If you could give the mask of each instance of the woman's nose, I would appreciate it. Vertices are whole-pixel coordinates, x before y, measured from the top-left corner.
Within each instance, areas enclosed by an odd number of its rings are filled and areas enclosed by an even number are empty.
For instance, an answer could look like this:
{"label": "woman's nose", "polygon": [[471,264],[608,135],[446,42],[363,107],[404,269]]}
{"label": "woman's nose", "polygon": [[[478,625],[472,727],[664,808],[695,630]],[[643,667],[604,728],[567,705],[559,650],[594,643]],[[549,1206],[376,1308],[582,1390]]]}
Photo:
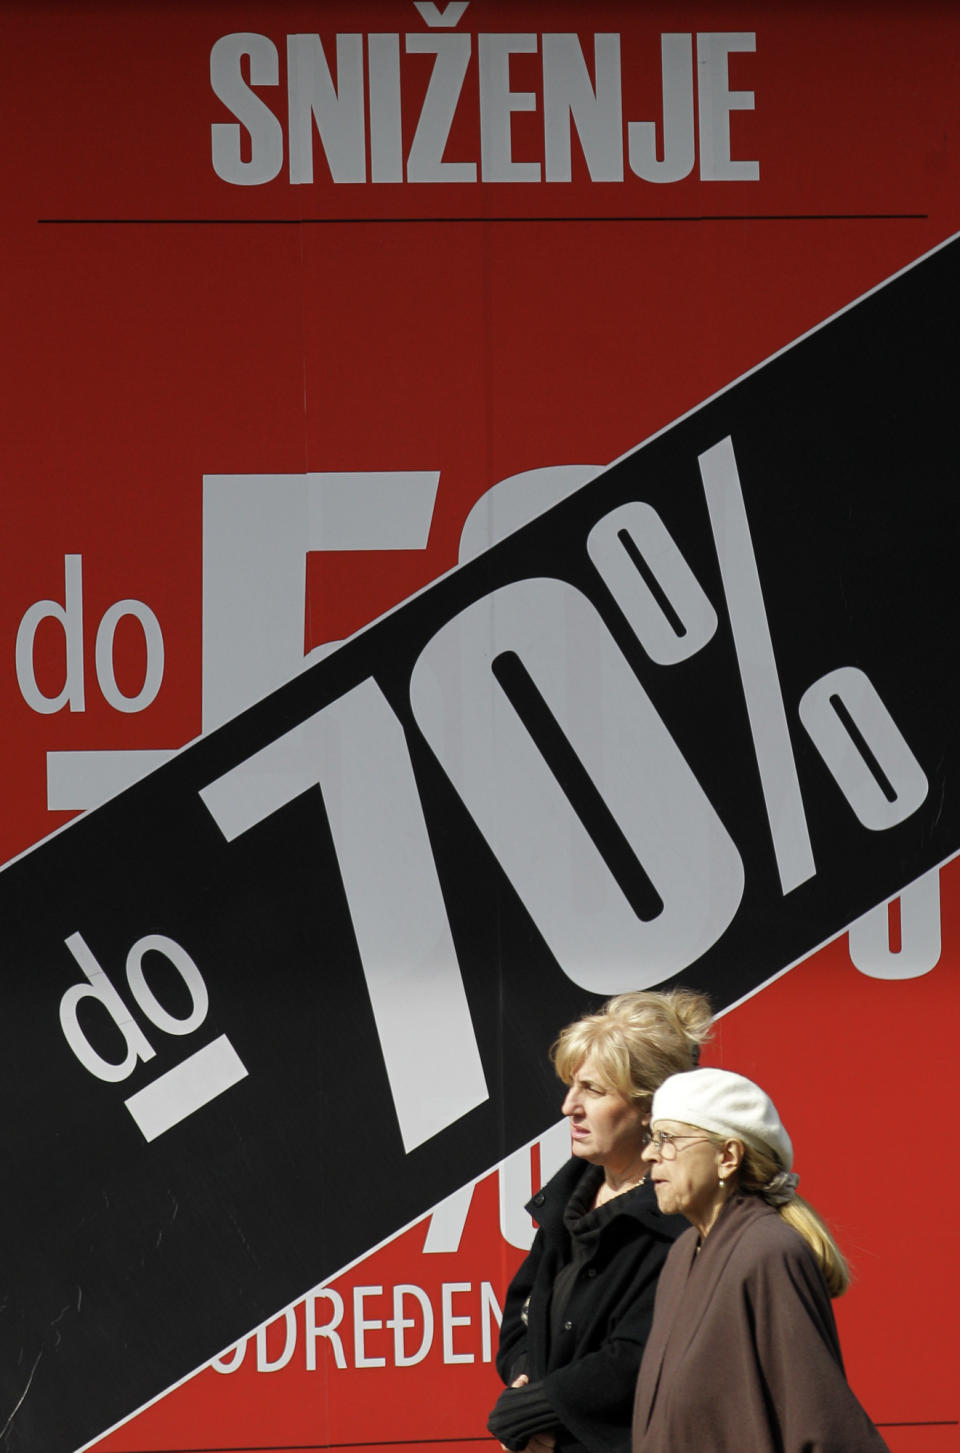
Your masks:
{"label": "woman's nose", "polygon": [[561,1113],[566,1116],[573,1114],[576,1104],[576,1099],[572,1086],[567,1091],[561,1106]]}
{"label": "woman's nose", "polygon": [[649,1139],[641,1152],[641,1160],[648,1162],[652,1162],[658,1158],[658,1152],[655,1140]]}

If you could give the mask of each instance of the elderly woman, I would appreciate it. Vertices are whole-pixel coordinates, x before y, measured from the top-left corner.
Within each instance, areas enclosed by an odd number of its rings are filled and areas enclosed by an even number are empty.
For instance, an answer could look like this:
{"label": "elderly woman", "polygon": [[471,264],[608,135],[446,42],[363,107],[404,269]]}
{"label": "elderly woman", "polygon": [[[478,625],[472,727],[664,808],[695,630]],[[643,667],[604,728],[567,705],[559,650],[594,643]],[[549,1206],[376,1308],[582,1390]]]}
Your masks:
{"label": "elderly woman", "polygon": [[849,1279],[845,1263],[822,1219],[795,1194],[791,1142],[769,1097],[752,1082],[727,1070],[703,1069],[670,1077],[653,1098],[651,1140],[644,1154],[661,1211],[682,1214],[693,1226],[673,1246],[658,1287],[654,1322],[642,1363],[634,1412],[634,1453],[745,1453],[878,1453],[886,1447],[846,1383],[830,1298],[845,1291]]}
{"label": "elderly woman", "polygon": [[531,1252],[508,1288],[496,1367],[508,1387],[500,1396],[487,1425],[507,1449],[543,1453],[547,1449],[624,1453],[629,1448],[630,1414],[637,1371],[651,1321],[656,1282],[671,1244],[685,1228],[682,1219],[659,1212],[643,1163],[653,1092],[667,1076],[695,1064],[712,1019],[706,998],[682,989],[670,993],[640,992],[621,995],[563,1030],[550,1053],[559,1076],[569,1087],[561,1109],[569,1121],[572,1158],[526,1206],[539,1225]]}

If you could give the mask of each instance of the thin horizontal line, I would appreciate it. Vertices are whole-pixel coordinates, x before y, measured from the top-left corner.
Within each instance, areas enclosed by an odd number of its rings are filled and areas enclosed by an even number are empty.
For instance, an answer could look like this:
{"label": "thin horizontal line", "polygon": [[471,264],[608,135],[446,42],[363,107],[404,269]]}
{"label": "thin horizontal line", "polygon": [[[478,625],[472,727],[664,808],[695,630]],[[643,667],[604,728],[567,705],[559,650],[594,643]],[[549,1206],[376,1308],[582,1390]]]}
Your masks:
{"label": "thin horizontal line", "polygon": [[875,1425],[879,1428],[920,1427],[951,1426],[960,1426],[960,1420],[955,1419],[953,1420],[935,1420],[915,1421],[893,1422],[879,1422]]}
{"label": "thin horizontal line", "polygon": [[710,214],[654,216],[622,214],[602,215],[579,214],[573,215],[397,217],[338,217],[244,218],[198,217],[167,218],[153,217],[44,217],[37,219],[39,225],[84,226],[122,226],[126,225],[179,226],[190,225],[225,226],[376,225],[435,225],[497,223],[626,223],[739,222],[928,220],[928,213],[831,213],[827,214]]}
{"label": "thin horizontal line", "polygon": [[[299,1443],[283,1445],[272,1443],[268,1445],[223,1445],[174,1449],[158,1448],[140,1451],[140,1453],[336,1453],[334,1450],[376,1448],[429,1446],[443,1444],[490,1443],[489,1435],[481,1436],[381,1440],[347,1443]],[[907,1422],[882,1422],[875,1424],[879,1428],[957,1426],[959,1420],[930,1420]]]}
{"label": "thin horizontal line", "polygon": [[431,1438],[392,1440],[385,1439],[369,1442],[345,1443],[298,1443],[283,1445],[272,1443],[268,1445],[223,1445],[200,1447],[193,1446],[176,1449],[158,1448],[140,1451],[140,1453],[331,1453],[334,1449],[349,1449],[429,1446],[443,1444],[490,1443],[490,1434],[483,1436]]}

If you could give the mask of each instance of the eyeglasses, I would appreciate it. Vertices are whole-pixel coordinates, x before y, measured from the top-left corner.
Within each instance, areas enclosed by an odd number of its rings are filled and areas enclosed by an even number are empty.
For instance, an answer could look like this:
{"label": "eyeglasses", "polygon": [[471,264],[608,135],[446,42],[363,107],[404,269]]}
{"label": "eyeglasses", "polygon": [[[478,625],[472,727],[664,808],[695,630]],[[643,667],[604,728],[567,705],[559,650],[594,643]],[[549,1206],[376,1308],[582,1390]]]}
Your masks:
{"label": "eyeglasses", "polygon": [[680,1148],[676,1142],[681,1141],[687,1141],[693,1143],[703,1143],[710,1142],[712,1137],[705,1135],[684,1134],[660,1131],[648,1133],[646,1137],[646,1145],[652,1147],[660,1158],[664,1160],[671,1160],[675,1159]]}

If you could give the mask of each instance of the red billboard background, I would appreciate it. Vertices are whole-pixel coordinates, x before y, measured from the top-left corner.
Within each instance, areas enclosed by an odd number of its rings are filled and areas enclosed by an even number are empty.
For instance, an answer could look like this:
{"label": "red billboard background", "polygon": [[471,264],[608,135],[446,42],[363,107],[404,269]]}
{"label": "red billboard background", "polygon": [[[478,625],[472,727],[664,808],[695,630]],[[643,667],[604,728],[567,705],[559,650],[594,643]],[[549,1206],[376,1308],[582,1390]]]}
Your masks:
{"label": "red billboard background", "polygon": [[[216,476],[346,476],[374,502],[303,546],[303,641],[288,641],[291,657],[346,637],[457,564],[464,524],[475,503],[501,480],[508,517],[540,512],[552,499],[547,468],[605,466],[953,234],[960,224],[955,118],[960,21],[949,6],[524,4],[290,4],[114,5],[4,4],[7,183],[3,193],[5,398],[0,434],[8,547],[1,593],[6,781],[0,857],[12,860],[94,803],[105,771],[136,775],[129,752],[170,753],[287,678],[275,636],[249,648],[264,676],[213,618],[249,584],[209,502]],[[919,933],[905,911],[901,958],[851,951],[845,934],[725,1015],[709,1057],[769,1085],[794,1136],[804,1189],[835,1225],[857,1276],[838,1313],[850,1380],[896,1453],[957,1445],[950,1160],[944,1141],[958,1000],[956,867],[940,873],[940,955],[929,955],[931,907]],[[459,1238],[439,1212],[431,1251],[425,1221],[407,1229],[266,1330],[111,1434],[104,1450],[278,1449],[481,1441],[497,1383],[490,1362],[498,1308],[521,1251],[501,1236],[496,1171],[476,1186]],[[665,85],[680,129],[689,91],[694,156],[687,174],[650,181],[632,170],[631,123],[662,123]],[[236,184],[217,174],[214,149],[233,136],[246,166],[265,148],[281,158],[273,178]],[[546,114],[561,74],[581,108],[570,147],[570,180]],[[305,134],[291,73],[295,60],[320,76]],[[236,114],[216,92],[225,74],[271,111]],[[574,35],[589,80],[608,105],[598,118],[578,88]],[[718,161],[703,118],[711,108],[730,151]],[[439,87],[466,61],[445,123]],[[388,530],[376,516],[379,489],[397,505]],[[435,493],[406,493],[410,477],[437,476]],[[314,36],[339,89],[324,92]],[[371,1166],[370,1185],[340,1193],[390,1195]],[[291,179],[305,155],[310,135],[311,180]],[[893,950],[902,930],[897,906],[889,913]],[[264,539],[274,526],[264,484]],[[349,91],[354,61],[367,87]]]}

